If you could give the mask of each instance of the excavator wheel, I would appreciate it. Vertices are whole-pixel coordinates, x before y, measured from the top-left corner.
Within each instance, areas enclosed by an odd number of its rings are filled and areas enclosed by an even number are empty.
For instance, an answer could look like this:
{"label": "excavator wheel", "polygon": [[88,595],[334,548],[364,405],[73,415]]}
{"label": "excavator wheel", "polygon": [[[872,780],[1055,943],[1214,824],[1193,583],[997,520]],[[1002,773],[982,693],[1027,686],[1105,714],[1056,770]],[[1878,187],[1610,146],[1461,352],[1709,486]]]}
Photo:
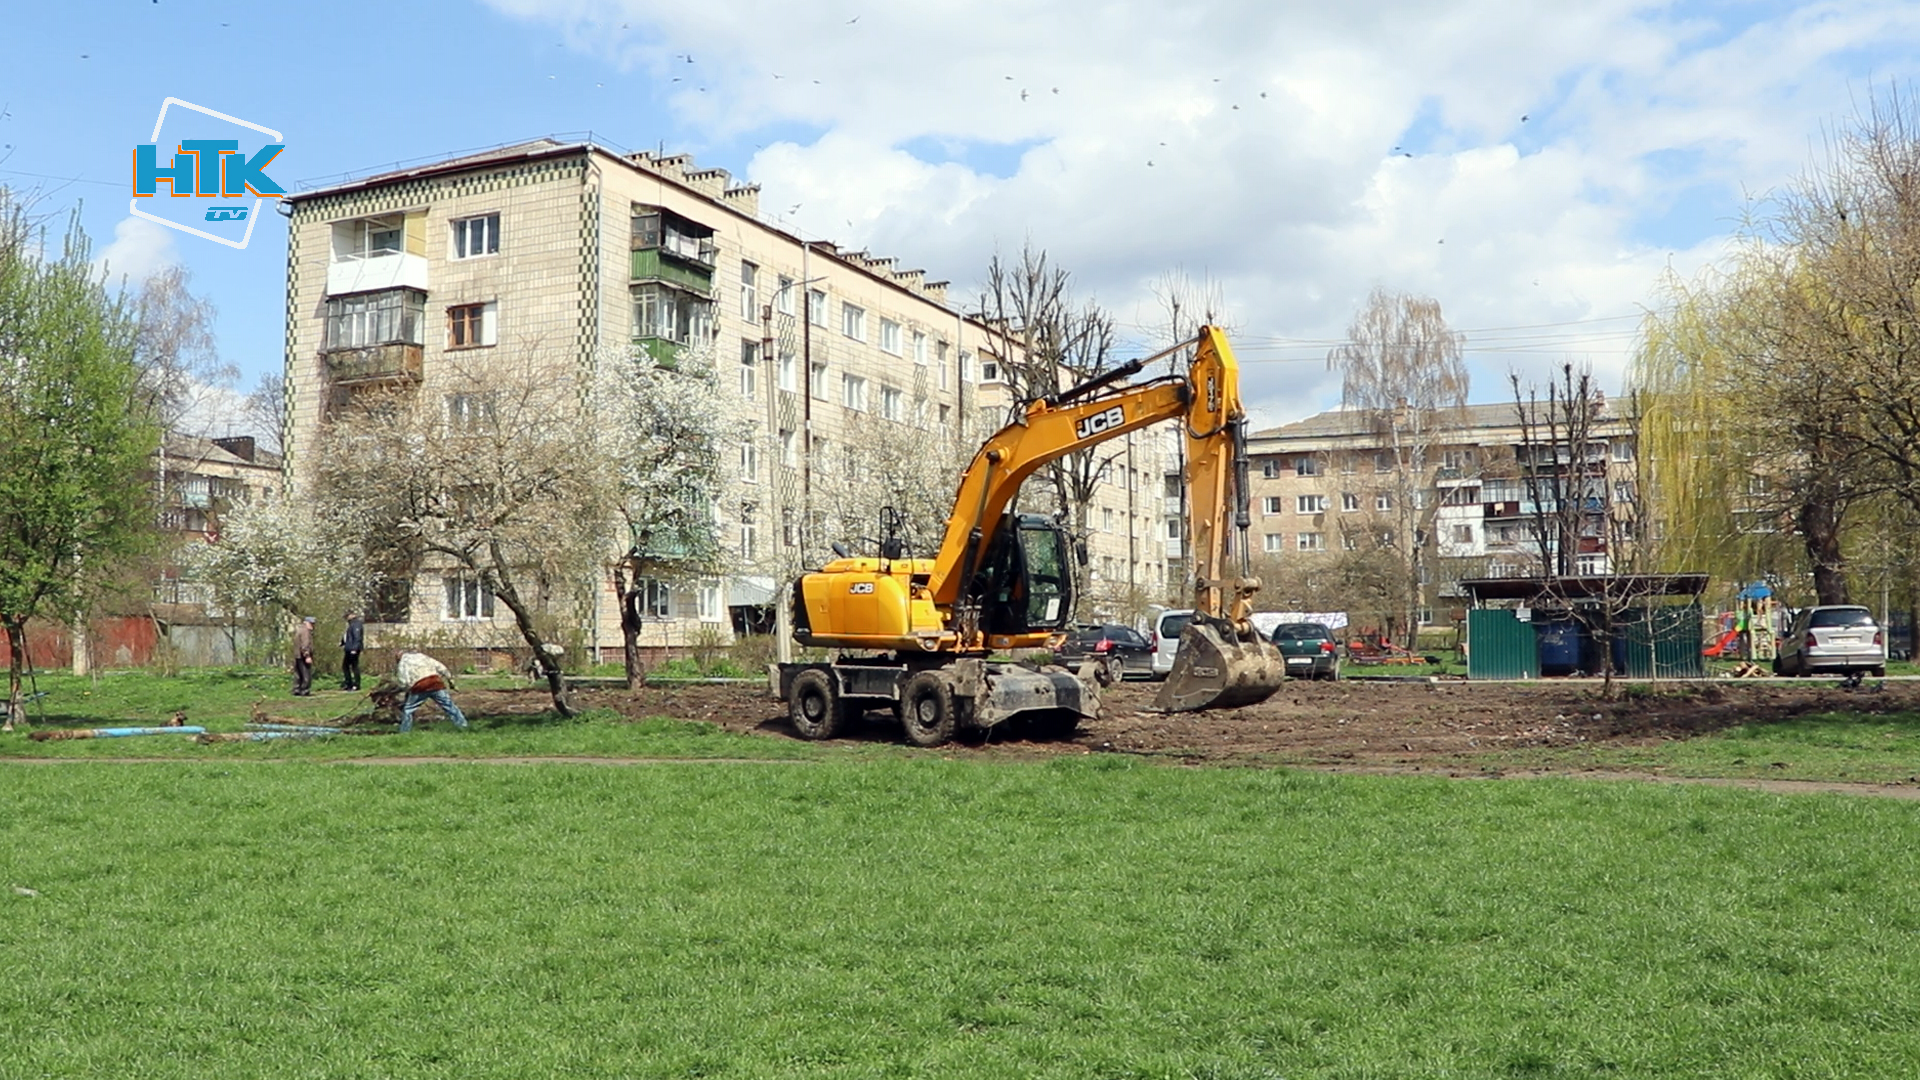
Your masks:
{"label": "excavator wheel", "polygon": [[1155,707],[1163,711],[1176,712],[1238,707],[1262,702],[1279,690],[1286,679],[1285,659],[1274,644],[1258,637],[1243,641],[1225,620],[1196,616],[1181,634],[1173,667],[1155,699]]}
{"label": "excavator wheel", "polygon": [[793,679],[788,697],[790,721],[800,736],[811,741],[836,737],[845,727],[846,710],[839,700],[829,673],[818,668],[799,672]]}
{"label": "excavator wheel", "polygon": [[901,690],[900,715],[907,740],[916,746],[931,747],[942,745],[951,739],[956,728],[957,712],[952,682],[943,672],[929,670],[917,673],[907,679]]}

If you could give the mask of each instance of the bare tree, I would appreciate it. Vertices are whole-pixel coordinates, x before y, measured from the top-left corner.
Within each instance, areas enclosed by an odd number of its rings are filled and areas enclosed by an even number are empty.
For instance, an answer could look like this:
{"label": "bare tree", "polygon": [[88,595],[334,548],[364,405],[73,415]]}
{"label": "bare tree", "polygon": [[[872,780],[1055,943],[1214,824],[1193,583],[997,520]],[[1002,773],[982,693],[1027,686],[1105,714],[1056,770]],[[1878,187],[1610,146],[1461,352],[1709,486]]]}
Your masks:
{"label": "bare tree", "polygon": [[249,392],[244,402],[244,420],[250,433],[255,437],[261,447],[275,454],[281,453],[285,406],[285,382],[283,374],[276,372],[261,376],[253,390]]}
{"label": "bare tree", "polygon": [[571,716],[561,664],[547,646],[556,632],[556,619],[590,601],[578,593],[580,583],[597,580],[613,541],[617,485],[605,456],[597,454],[588,397],[570,360],[547,360],[533,347],[519,362],[492,364],[484,371],[452,371],[433,384],[376,394],[353,404],[324,437],[316,465],[312,504],[336,535],[361,538],[371,557],[445,574],[482,600],[496,598],[506,606],[561,715]]}
{"label": "bare tree", "polygon": [[1341,372],[1343,405],[1361,412],[1370,428],[1383,439],[1391,459],[1391,509],[1411,601],[1405,615],[1409,635],[1417,633],[1425,551],[1440,499],[1432,497],[1437,451],[1451,432],[1459,431],[1469,390],[1469,375],[1463,359],[1464,336],[1448,328],[1437,300],[1375,289],[1348,329],[1348,340],[1329,352],[1328,366]]}

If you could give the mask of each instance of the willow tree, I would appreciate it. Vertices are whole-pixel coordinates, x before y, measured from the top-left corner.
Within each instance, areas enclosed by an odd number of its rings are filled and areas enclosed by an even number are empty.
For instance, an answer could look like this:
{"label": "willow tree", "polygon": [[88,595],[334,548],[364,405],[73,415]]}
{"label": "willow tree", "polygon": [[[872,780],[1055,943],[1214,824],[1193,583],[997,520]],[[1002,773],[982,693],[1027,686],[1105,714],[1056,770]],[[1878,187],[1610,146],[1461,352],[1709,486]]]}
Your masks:
{"label": "willow tree", "polygon": [[1375,289],[1350,325],[1346,341],[1329,352],[1328,367],[1341,373],[1343,405],[1358,412],[1393,458],[1389,481],[1395,538],[1407,586],[1407,633],[1417,635],[1424,553],[1441,500],[1427,496],[1434,483],[1439,452],[1449,435],[1460,430],[1469,391],[1469,376],[1463,356],[1464,336],[1448,327],[1437,299]]}

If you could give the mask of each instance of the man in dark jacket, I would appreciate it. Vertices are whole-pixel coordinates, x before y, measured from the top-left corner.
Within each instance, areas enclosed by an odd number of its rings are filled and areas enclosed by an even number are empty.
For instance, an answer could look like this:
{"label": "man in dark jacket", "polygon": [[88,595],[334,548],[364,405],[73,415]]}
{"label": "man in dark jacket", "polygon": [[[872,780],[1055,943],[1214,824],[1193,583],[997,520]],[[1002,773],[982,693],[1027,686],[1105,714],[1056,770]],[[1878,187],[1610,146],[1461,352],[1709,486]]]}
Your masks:
{"label": "man in dark jacket", "polygon": [[364,625],[362,615],[356,611],[348,611],[345,616],[345,628],[341,642],[343,652],[342,667],[342,689],[348,691],[360,690],[360,659],[364,643]]}
{"label": "man in dark jacket", "polygon": [[314,659],[312,638],[315,620],[314,616],[305,616],[294,632],[292,645],[293,659],[293,696],[310,696]]}

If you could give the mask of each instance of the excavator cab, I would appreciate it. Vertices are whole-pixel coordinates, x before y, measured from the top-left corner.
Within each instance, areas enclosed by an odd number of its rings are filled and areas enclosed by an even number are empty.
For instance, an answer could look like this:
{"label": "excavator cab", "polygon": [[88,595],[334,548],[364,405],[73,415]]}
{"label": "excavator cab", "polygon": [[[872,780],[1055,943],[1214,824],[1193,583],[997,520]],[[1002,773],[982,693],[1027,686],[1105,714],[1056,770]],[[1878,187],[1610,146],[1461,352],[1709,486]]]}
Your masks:
{"label": "excavator cab", "polygon": [[974,593],[984,614],[983,628],[988,635],[1013,635],[1060,629],[1066,625],[1072,609],[1073,589],[1069,563],[1070,543],[1063,529],[1041,515],[1008,514],[1002,524],[975,579]]}

